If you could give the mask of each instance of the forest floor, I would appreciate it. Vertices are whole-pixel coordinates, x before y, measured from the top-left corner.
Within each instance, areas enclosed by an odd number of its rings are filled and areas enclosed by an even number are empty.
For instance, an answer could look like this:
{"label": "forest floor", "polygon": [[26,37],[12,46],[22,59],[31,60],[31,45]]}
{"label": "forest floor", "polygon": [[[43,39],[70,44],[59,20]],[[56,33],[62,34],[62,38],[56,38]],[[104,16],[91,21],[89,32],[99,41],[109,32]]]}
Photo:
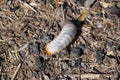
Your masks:
{"label": "forest floor", "polygon": [[[120,0],[1,0],[0,5],[0,76],[1,80],[120,80]],[[45,46],[57,36],[60,32],[65,24],[70,21],[76,24],[77,29],[77,33],[74,40],[65,48],[58,53],[51,55],[46,55],[45,50]]]}

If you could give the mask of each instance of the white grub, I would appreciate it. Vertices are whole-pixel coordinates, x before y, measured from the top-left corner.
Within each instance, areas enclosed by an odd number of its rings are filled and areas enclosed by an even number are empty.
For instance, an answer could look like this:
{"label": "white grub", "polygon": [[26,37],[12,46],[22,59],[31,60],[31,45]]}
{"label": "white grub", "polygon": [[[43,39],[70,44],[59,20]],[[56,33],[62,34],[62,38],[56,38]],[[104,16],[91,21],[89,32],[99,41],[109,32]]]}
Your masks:
{"label": "white grub", "polygon": [[76,33],[76,27],[72,22],[68,22],[64,27],[63,25],[63,28],[61,32],[59,34],[54,40],[47,44],[46,49],[46,53],[49,55],[57,53],[63,49],[70,44],[75,37]]}

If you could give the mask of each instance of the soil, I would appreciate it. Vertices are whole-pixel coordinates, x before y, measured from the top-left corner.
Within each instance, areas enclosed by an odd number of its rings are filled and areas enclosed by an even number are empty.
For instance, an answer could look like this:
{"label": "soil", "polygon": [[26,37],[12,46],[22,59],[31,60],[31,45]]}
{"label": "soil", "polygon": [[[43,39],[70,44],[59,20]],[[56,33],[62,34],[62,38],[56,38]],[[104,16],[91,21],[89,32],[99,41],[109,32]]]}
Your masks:
{"label": "soil", "polygon": [[[1,0],[0,5],[0,76],[1,80],[120,80],[120,0]],[[76,25],[77,33],[74,40],[65,48],[59,52],[55,54],[51,55],[47,55],[45,52],[45,46],[55,38],[59,34],[63,26],[68,22],[72,22]]]}

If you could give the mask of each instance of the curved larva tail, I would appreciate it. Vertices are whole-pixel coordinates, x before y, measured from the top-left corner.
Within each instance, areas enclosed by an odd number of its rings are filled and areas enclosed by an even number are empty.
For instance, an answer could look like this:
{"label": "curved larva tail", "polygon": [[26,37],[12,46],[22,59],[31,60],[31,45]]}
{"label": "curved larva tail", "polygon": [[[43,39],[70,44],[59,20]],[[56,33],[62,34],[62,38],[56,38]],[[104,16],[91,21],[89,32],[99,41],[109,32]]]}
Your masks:
{"label": "curved larva tail", "polygon": [[63,49],[71,43],[71,42],[74,38],[76,34],[76,26],[71,22],[68,23],[64,26],[62,30],[59,34],[54,40],[47,44],[45,51],[47,52],[45,53],[49,55],[57,53]]}

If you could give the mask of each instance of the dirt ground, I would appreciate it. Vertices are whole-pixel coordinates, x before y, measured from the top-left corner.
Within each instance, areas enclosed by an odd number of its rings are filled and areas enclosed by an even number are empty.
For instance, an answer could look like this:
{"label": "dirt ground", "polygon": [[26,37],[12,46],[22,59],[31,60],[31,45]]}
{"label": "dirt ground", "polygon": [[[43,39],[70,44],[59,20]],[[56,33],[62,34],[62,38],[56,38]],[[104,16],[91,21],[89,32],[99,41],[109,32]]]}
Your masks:
{"label": "dirt ground", "polygon": [[[1,0],[0,5],[0,76],[1,80],[120,80],[120,0]],[[65,48],[58,53],[48,56],[45,52],[45,46],[57,36],[60,32],[65,24],[70,21],[77,26],[77,33],[74,40]]]}

